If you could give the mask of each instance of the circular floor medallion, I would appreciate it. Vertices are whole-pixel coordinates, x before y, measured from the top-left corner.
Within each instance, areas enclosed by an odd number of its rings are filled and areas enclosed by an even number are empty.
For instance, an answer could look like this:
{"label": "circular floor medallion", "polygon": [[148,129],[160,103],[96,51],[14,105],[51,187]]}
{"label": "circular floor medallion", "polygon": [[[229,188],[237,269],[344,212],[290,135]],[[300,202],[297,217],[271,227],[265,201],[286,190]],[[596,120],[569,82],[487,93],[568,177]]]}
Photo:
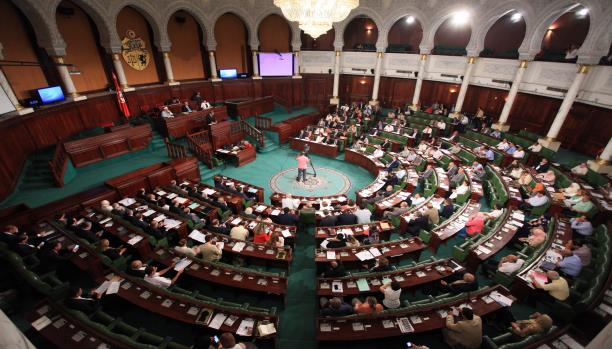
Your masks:
{"label": "circular floor medallion", "polygon": [[322,167],[316,167],[317,175],[315,178],[310,167],[307,172],[307,180],[304,182],[296,182],[297,172],[297,167],[284,170],[275,174],[270,180],[270,188],[276,192],[288,193],[301,196],[315,196],[338,195],[346,193],[351,185],[349,178],[345,175],[333,169]]}

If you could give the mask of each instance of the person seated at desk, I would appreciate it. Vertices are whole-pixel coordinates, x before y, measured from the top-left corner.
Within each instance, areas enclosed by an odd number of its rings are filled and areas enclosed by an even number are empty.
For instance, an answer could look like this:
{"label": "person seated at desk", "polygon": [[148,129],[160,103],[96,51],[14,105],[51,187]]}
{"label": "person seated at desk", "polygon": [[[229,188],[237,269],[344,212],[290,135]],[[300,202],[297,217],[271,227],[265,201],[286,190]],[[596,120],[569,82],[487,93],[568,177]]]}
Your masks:
{"label": "person seated at desk", "polygon": [[7,225],[4,229],[4,230],[0,235],[0,240],[8,245],[13,244],[19,243],[19,230],[17,226],[13,225]]}
{"label": "person seated at desk", "polygon": [[549,202],[549,198],[542,191],[538,191],[533,195],[524,201],[526,202],[522,204],[518,207],[524,210],[529,210],[546,205]]}
{"label": "person seated at desk", "polygon": [[203,101],[203,97],[202,97],[200,92],[198,90],[191,98],[191,100],[197,104],[195,105],[200,105]]}
{"label": "person seated at desk", "polygon": [[432,164],[428,164],[426,168],[419,176],[419,183],[423,183],[428,179],[433,176],[435,171]]}
{"label": "person seated at desk", "polygon": [[491,276],[490,271],[496,270],[507,275],[511,275],[520,269],[524,264],[525,260],[513,254],[508,255],[503,257],[497,262],[492,259],[487,260],[482,265],[482,273],[486,276]]}
{"label": "person seated at desk", "polygon": [[562,251],[562,255],[567,256],[573,254],[579,257],[583,267],[591,265],[592,259],[592,253],[590,248],[584,241],[580,240],[576,240],[572,241],[571,240],[564,246],[564,250]]}
{"label": "person seated at desk", "polygon": [[569,186],[563,189],[562,190],[563,195],[568,198],[578,195],[579,191],[581,190],[581,186],[577,183],[576,182],[572,182]]}
{"label": "person seated at desk", "polygon": [[270,234],[270,238],[268,240],[265,244],[267,247],[278,248],[282,248],[284,245],[284,237],[281,236],[279,232],[274,232]]}
{"label": "person seated at desk", "polygon": [[385,170],[385,171],[390,172],[394,170],[399,167],[401,163],[400,162],[397,157],[398,156],[394,156],[393,155],[392,160],[387,166]]}
{"label": "person seated at desk", "polygon": [[321,274],[321,277],[326,278],[338,278],[343,277],[348,275],[341,261],[338,261],[334,260],[330,262],[325,271]]}
{"label": "person seated at desk", "polygon": [[380,147],[386,152],[387,150],[388,152],[391,146],[391,142],[387,139],[385,138],[384,142],[382,143]]}
{"label": "person seated at desk", "polygon": [[384,298],[382,302],[385,307],[389,309],[398,309],[401,305],[401,300],[400,300],[402,289],[400,285],[397,281],[392,281],[384,284],[380,286],[379,291],[384,294]]}
{"label": "person seated at desk", "polygon": [[299,218],[294,214],[291,211],[288,207],[283,208],[283,213],[279,214],[276,218],[277,223],[279,224],[286,225],[295,226],[299,223]]}
{"label": "person seated at desk", "polygon": [[438,225],[440,220],[438,211],[435,207],[434,209],[432,202],[431,201],[426,204],[427,209],[424,213],[424,215],[428,217],[428,220],[429,224]]}
{"label": "person seated at desk", "polygon": [[431,138],[432,136],[433,131],[431,127],[429,126],[425,126],[422,131],[422,135],[427,138]]}
{"label": "person seated at desk", "polygon": [[101,297],[101,293],[91,292],[87,294],[83,292],[82,288],[78,287],[71,287],[70,292],[70,297],[64,300],[64,304],[69,308],[82,312],[86,314],[90,314],[96,311],[100,307],[99,300]]}
{"label": "person seated at desk", "polygon": [[[523,159],[525,155],[525,152],[521,146],[516,146],[516,150],[511,154],[514,159]],[[506,151],[510,150],[510,148]]]}
{"label": "person seated at desk", "polygon": [[172,279],[162,276],[174,268],[175,264],[173,262],[170,266],[160,271],[158,271],[157,267],[148,265],[145,269],[145,274],[144,281],[158,287],[167,288],[176,283],[181,274],[183,273],[184,269],[177,272]]}
{"label": "person seated at desk", "polygon": [[287,194],[282,198],[281,203],[281,207],[284,208],[288,208],[292,210],[296,210],[299,208],[300,204],[300,200],[296,198],[294,200],[291,194]]}
{"label": "person seated at desk", "polygon": [[402,201],[399,207],[396,207],[390,211],[388,210],[383,213],[383,217],[386,219],[390,219],[393,217],[398,217],[407,212],[411,209],[406,201]]}
{"label": "person seated at desk", "polygon": [[486,213],[484,213],[485,217],[485,219],[490,220],[495,220],[502,216],[504,212],[504,208],[502,207],[497,203],[496,202],[493,206],[493,208],[490,212]]}
{"label": "person seated at desk", "polygon": [[331,226],[335,226],[337,221],[337,217],[334,215],[332,211],[328,210],[324,210],[323,213],[323,219],[322,217],[319,223],[319,226],[324,227]]}
{"label": "person seated at desk", "polygon": [[384,152],[380,147],[381,146],[376,146],[376,148],[372,154],[372,157],[376,158],[380,158],[384,156],[385,153]]}
{"label": "person seated at desk", "polygon": [[451,177],[449,177],[450,187],[453,188],[460,186],[466,179],[465,171],[463,168],[459,168],[456,174]]}
{"label": "person seated at desk", "polygon": [[470,236],[470,237],[481,233],[484,227],[484,215],[479,212],[478,213],[472,214],[469,218],[464,227],[458,233],[458,237],[462,238],[466,238],[466,234]]}
{"label": "person seated at desk", "polygon": [[212,106],[208,101],[204,100],[200,103],[200,109],[203,110],[209,109],[213,107]]}
{"label": "person seated at desk", "polygon": [[452,348],[473,349],[477,349],[481,347],[483,334],[482,333],[482,321],[480,317],[474,314],[472,308],[463,307],[460,311],[461,319],[455,322],[452,312],[448,313],[446,320],[446,327],[442,330],[444,341]]}
{"label": "person seated at desk", "polygon": [[211,235],[207,235],[205,238],[205,242],[198,247],[198,253],[204,261],[215,262],[220,260],[222,256],[222,250],[217,245],[217,239]]}
{"label": "person seated at desk", "polygon": [[185,101],[182,106],[181,111],[184,113],[189,113],[193,112],[193,111],[190,106],[188,101]]}
{"label": "person seated at desk", "polygon": [[230,235],[230,229],[224,224],[226,223],[222,223],[217,219],[213,219],[210,223],[210,225],[206,228],[209,230],[215,233],[226,235]]}
{"label": "person seated at desk", "polygon": [[440,290],[444,292],[449,292],[453,294],[476,291],[478,288],[478,282],[474,274],[466,272],[458,271],[460,272],[454,272],[449,276],[445,278],[447,280],[440,280]]}
{"label": "person seated at desk", "polygon": [[554,184],[556,178],[555,174],[553,170],[549,170],[543,173],[538,173],[540,174],[536,175],[536,179],[538,179],[545,182],[550,184]]}
{"label": "person seated at desk", "polygon": [[344,234],[340,233],[333,237],[333,236],[326,239],[320,244],[321,248],[341,248],[346,247],[346,238]]}
{"label": "person seated at desk", "polygon": [[359,206],[359,209],[354,212],[356,213],[354,213],[357,218],[357,224],[365,224],[370,223],[371,219],[372,213],[367,207],[367,203],[365,202],[361,202]]}
{"label": "person seated at desk", "polygon": [[217,123],[216,119],[215,118],[214,113],[215,112],[211,111],[206,115],[206,121],[207,125],[212,125]]}
{"label": "person seated at desk", "polygon": [[422,197],[420,193],[416,193],[415,195],[411,197],[411,205],[413,206],[417,206],[423,203],[426,199],[427,198]]}
{"label": "person seated at desk", "polygon": [[78,225],[72,225],[68,227],[71,230],[79,237],[86,240],[91,243],[97,243],[103,234],[103,229],[96,232],[92,231],[93,226],[91,221],[85,221],[80,228]]}
{"label": "person seated at desk", "polygon": [[22,257],[27,257],[36,254],[38,251],[37,247],[29,243],[29,239],[28,234],[22,233],[17,236],[17,243],[13,243],[15,242],[9,244],[9,249],[16,253]]}
{"label": "person seated at desk", "polygon": [[146,265],[143,264],[141,260],[133,260],[130,264],[130,266],[126,269],[126,273],[129,275],[140,278],[144,278],[146,274]]}
{"label": "person seated at desk", "polygon": [[491,131],[489,135],[494,138],[498,138],[498,140],[501,136],[501,132],[499,130],[495,130],[495,129]]}
{"label": "person seated at desk", "polygon": [[342,210],[340,215],[338,215],[336,225],[350,225],[357,224],[357,217],[352,211],[348,210],[344,210],[343,212]]}
{"label": "person seated at desk", "polygon": [[589,169],[587,163],[580,163],[571,169],[571,173],[578,176],[585,176],[588,172]]}
{"label": "person seated at desk", "polygon": [[162,118],[173,118],[174,116],[174,115],[170,110],[168,107],[169,106],[164,106],[161,111],[161,114],[160,114]]}
{"label": "person seated at desk", "polygon": [[376,298],[371,296],[366,298],[364,302],[361,302],[358,298],[353,299],[352,303],[354,308],[354,312],[357,314],[361,314],[376,313],[383,311],[383,305],[379,304]]}
{"label": "person seated at desk", "polygon": [[439,213],[440,216],[445,218],[449,218],[453,215],[455,208],[453,203],[451,199],[447,197],[444,201],[443,205],[441,205]]}
{"label": "person seated at desk", "polygon": [[324,317],[338,317],[345,316],[353,314],[353,306],[347,303],[343,302],[340,297],[335,297],[329,300],[323,296],[320,300],[321,308],[320,315]]}
{"label": "person seated at desk", "polygon": [[546,274],[547,279],[551,281],[545,284],[541,284],[533,273],[529,274],[532,284],[536,289],[541,290],[540,292],[536,292],[532,295],[537,299],[545,301],[564,301],[568,299],[570,295],[569,286],[567,282],[564,278],[560,276],[558,272],[554,271],[548,271]]}
{"label": "person seated at desk", "polygon": [[388,132],[393,132],[394,130],[394,125],[392,124],[387,124],[383,129],[383,131]]}
{"label": "person seated at desk", "polygon": [[56,240],[46,244],[39,252],[40,267],[42,271],[65,270],[65,265],[64,263],[70,259],[76,250],[76,245],[71,252],[64,249],[62,243]]}
{"label": "person seated at desk", "polygon": [[459,168],[455,163],[454,161],[449,162],[449,163],[447,167],[446,174],[448,178],[451,178],[458,173]]}
{"label": "person seated at desk", "polygon": [[346,239],[346,247],[355,248],[361,246],[361,243],[352,235],[348,235]]}
{"label": "person seated at desk", "polygon": [[230,234],[229,234],[232,239],[243,241],[246,241],[249,235],[249,230],[245,228],[245,227],[244,223],[242,223],[230,229]]}
{"label": "person seated at desk", "polygon": [[302,129],[298,134],[297,138],[302,139],[310,139],[311,135],[311,133],[310,131],[306,129]]}
{"label": "person seated at desk", "polygon": [[109,213],[113,210],[113,206],[111,206],[110,202],[107,200],[102,200],[100,203],[100,209],[104,212]]}
{"label": "person seated at desk", "polygon": [[174,250],[179,253],[193,257],[195,257],[200,251],[199,247],[198,246],[190,247],[187,245],[187,240],[185,239],[180,239],[177,246],[174,247]]}
{"label": "person seated at desk", "polygon": [[592,236],[594,229],[592,223],[588,220],[587,220],[586,216],[582,215],[582,216],[575,217],[570,219],[571,229],[572,227],[572,232],[581,237],[585,237]]}
{"label": "person seated at desk", "polygon": [[253,145],[247,140],[242,140],[241,143],[241,148],[245,150],[252,149],[253,147]]}
{"label": "person seated at desk", "polygon": [[500,150],[505,152],[510,146],[510,144],[507,139],[503,139],[501,142],[496,145],[496,149]]}
{"label": "person seated at desk", "polygon": [[569,214],[575,216],[580,215],[584,215],[591,211],[594,207],[594,205],[587,195],[583,195],[582,197],[581,195],[580,201],[570,206],[569,210]]}
{"label": "person seated at desk", "polygon": [[539,173],[544,173],[548,171],[550,166],[548,161],[546,158],[542,158],[540,162],[533,168]]}
{"label": "person seated at desk", "polygon": [[574,253],[570,250],[565,257],[556,263],[557,268],[562,275],[572,278],[575,278],[579,276],[583,265],[581,260],[579,256]]}
{"label": "person seated at desk", "polygon": [[545,333],[549,331],[553,324],[553,320],[548,315],[535,312],[529,316],[529,320],[520,320],[511,323],[511,332],[515,335],[522,338],[533,335]]}
{"label": "person seated at desk", "polygon": [[513,155],[517,150],[517,148],[513,143],[509,142],[508,142],[508,147],[505,151],[505,153],[509,155]]}
{"label": "person seated at desk", "polygon": [[538,226],[531,229],[531,231],[528,237],[522,237],[518,238],[519,241],[527,243],[529,246],[535,248],[539,246],[546,241],[546,233],[543,228]]}
{"label": "person seated at desk", "polygon": [[530,184],[533,180],[533,178],[529,172],[525,170],[520,170],[522,171],[520,176],[518,179],[518,183],[523,186],[525,186],[530,185]]}
{"label": "person seated at desk", "polygon": [[425,152],[426,152],[430,145],[429,144],[426,140],[421,140],[417,148],[417,150],[424,153]]}
{"label": "person seated at desk", "polygon": [[430,231],[429,221],[428,217],[423,214],[423,213],[419,211],[414,213],[414,217],[407,223],[406,233],[407,233],[413,236],[418,236],[421,230]]}
{"label": "person seated at desk", "polygon": [[487,159],[489,161],[494,161],[495,157],[495,155],[492,149],[491,149],[487,146],[485,146],[483,150],[483,157]]}
{"label": "person seated at desk", "polygon": [[106,256],[113,261],[118,259],[128,250],[124,247],[114,248],[110,247],[110,241],[107,239],[103,239],[99,241],[97,248],[97,252]]}
{"label": "person seated at desk", "polygon": [[534,153],[539,153],[542,149],[542,145],[539,143],[537,142],[532,145],[528,147],[528,150]]}

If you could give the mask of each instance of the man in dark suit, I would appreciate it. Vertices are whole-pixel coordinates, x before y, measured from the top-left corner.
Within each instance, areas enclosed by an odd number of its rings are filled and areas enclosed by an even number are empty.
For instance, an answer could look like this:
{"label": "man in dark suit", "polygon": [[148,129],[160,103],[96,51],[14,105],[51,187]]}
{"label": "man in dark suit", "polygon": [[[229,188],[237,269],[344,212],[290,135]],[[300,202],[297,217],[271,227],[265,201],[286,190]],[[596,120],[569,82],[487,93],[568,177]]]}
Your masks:
{"label": "man in dark suit", "polygon": [[548,171],[550,166],[547,159],[546,158],[542,158],[541,162],[536,166],[534,167],[537,172],[540,173],[544,173]]}
{"label": "man in dark suit", "polygon": [[142,261],[138,260],[133,260],[130,265],[130,267],[126,269],[126,273],[129,275],[140,278],[144,278],[146,274],[145,269],[146,265],[143,264]]}
{"label": "man in dark suit", "polygon": [[9,245],[12,251],[16,252],[18,254],[22,257],[26,257],[34,254],[37,252],[37,248],[29,243],[28,240],[28,235],[26,234],[20,234],[18,237],[19,242],[18,243]]}
{"label": "man in dark suit", "polygon": [[92,230],[93,224],[89,221],[85,221],[81,227],[77,226],[72,226],[72,231],[79,237],[86,240],[91,243],[97,243],[102,235],[102,230],[95,232]]}
{"label": "man in dark suit", "polygon": [[291,213],[291,210],[287,207],[285,207],[282,213],[277,216],[277,222],[278,224],[295,226],[299,223],[299,219],[296,215]]}
{"label": "man in dark suit", "polygon": [[182,112],[185,113],[189,113],[193,112],[193,111],[189,105],[189,102],[187,101],[185,101],[181,109]]}
{"label": "man in dark suit", "polygon": [[13,225],[8,225],[0,235],[0,241],[4,242],[9,245],[19,243],[19,240],[18,235],[19,231],[17,227]]}
{"label": "man in dark suit", "polygon": [[49,243],[45,249],[39,254],[40,264],[41,268],[45,271],[60,270],[58,269],[63,268],[64,263],[71,258],[73,252],[62,251],[62,243],[58,241],[54,241]]}
{"label": "man in dark suit", "polygon": [[326,215],[320,220],[319,225],[320,226],[335,226],[338,218],[329,211],[324,211],[324,215]]}
{"label": "man in dark suit", "polygon": [[144,221],[143,213],[139,212],[135,214],[135,215],[132,223],[138,227],[142,229],[145,229],[150,226],[149,225],[148,223]]}
{"label": "man in dark suit", "polygon": [[218,219],[213,219],[207,229],[215,233],[226,235],[229,235],[230,229],[223,224],[220,223]]}
{"label": "man in dark suit", "polygon": [[400,165],[400,161],[398,160],[396,156],[393,156],[393,160],[389,163],[386,169],[387,172],[391,172],[392,171]]}
{"label": "man in dark suit", "polygon": [[357,216],[351,211],[345,210],[338,216],[337,220],[336,225],[348,225],[357,224]]}
{"label": "man in dark suit", "polygon": [[158,221],[152,221],[151,224],[150,224],[143,228],[143,231],[149,235],[153,236],[157,239],[161,239],[165,237],[165,235],[162,229],[160,229]]}
{"label": "man in dark suit", "polygon": [[335,260],[330,262],[330,264],[323,273],[321,277],[328,278],[334,278],[343,277],[347,275],[347,273],[341,261],[337,261]]}
{"label": "man in dark suit", "polygon": [[446,200],[445,198],[444,204],[441,208],[440,212],[440,216],[447,218],[450,218],[454,212],[454,206],[452,202],[448,197]]}
{"label": "man in dark suit", "polygon": [[64,301],[66,306],[72,309],[80,311],[84,313],[89,314],[95,312],[100,306],[99,302],[100,294],[94,292],[90,295],[84,295],[83,290],[79,287],[74,287],[71,291],[71,297]]}
{"label": "man in dark suit", "polygon": [[420,183],[424,183],[427,179],[434,175],[434,171],[433,166],[434,165],[428,164],[424,172],[419,175],[419,181]]}
{"label": "man in dark suit", "polygon": [[424,215],[420,212],[416,213],[416,217],[408,222],[407,229],[407,233],[408,233],[414,236],[418,235],[421,229],[429,231],[429,224],[428,217]]}

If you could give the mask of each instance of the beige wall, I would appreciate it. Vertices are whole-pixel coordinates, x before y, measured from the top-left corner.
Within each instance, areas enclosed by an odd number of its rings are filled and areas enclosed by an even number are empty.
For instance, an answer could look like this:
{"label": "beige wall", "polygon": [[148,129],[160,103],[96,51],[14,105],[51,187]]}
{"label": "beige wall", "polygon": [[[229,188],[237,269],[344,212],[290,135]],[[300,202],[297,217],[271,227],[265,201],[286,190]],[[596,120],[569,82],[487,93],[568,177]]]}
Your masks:
{"label": "beige wall", "polygon": [[67,1],[65,1],[60,4],[74,9],[74,15],[67,16],[56,13],[56,19],[59,30],[67,46],[66,51],[65,62],[76,65],[76,68],[82,73],[79,75],[71,75],[73,81],[78,92],[85,92],[105,89],[108,84],[107,77],[104,70],[102,59],[96,43],[96,37],[87,15],[77,6]]}
{"label": "beige wall", "polygon": [[[179,11],[170,18],[168,25],[168,32],[170,40],[172,44],[170,55],[175,80],[180,80],[201,79],[205,77],[205,72],[203,64],[201,43],[199,35],[199,25],[191,15],[183,11]],[[178,16],[185,18],[185,23],[179,23],[174,19]]]}
{"label": "beige wall", "polygon": [[246,56],[248,49],[246,39],[247,33],[245,25],[239,17],[233,14],[227,13],[219,18],[215,24],[214,33],[217,44],[216,53],[216,57],[217,69],[235,68],[240,72],[249,72],[250,70],[246,63],[247,59]]}
{"label": "beige wall", "polygon": [[[26,23],[22,23],[20,14],[17,8],[8,0],[0,0],[0,22],[3,28],[0,32],[0,42],[3,46],[3,50],[4,60],[8,60],[34,62],[39,62],[25,28]],[[39,66],[21,67],[15,67],[3,66],[2,69],[8,80],[17,98],[21,99],[30,97],[30,90],[47,86],[48,84],[42,70]]]}
{"label": "beige wall", "polygon": [[130,7],[125,7],[120,12],[117,19],[117,31],[121,40],[126,37],[126,31],[131,30],[135,31],[137,37],[139,37],[145,42],[145,46],[149,53],[150,57],[150,61],[147,67],[141,71],[135,69],[129,66],[121,56],[121,59],[127,80],[130,85],[136,85],[159,82],[160,78],[157,73],[156,68],[155,61],[153,58],[153,51],[152,41],[149,35],[148,23],[144,17],[134,9]]}

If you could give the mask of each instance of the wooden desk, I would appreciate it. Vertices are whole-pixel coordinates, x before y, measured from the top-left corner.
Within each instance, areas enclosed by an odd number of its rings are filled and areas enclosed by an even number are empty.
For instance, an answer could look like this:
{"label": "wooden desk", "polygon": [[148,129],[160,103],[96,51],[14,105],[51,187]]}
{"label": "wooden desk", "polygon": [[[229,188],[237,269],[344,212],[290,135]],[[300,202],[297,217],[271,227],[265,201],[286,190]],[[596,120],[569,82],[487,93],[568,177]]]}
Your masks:
{"label": "wooden desk", "polygon": [[522,197],[520,193],[520,187],[517,181],[510,177],[504,174],[501,169],[497,166],[493,164],[488,164],[487,166],[499,180],[503,185],[508,195],[508,207],[516,207],[520,205],[523,201]]}
{"label": "wooden desk", "polygon": [[380,171],[376,179],[365,187],[360,189],[356,191],[356,201],[358,205],[363,201],[371,198],[379,191],[385,187],[387,175],[387,171]]}
{"label": "wooden desk", "polygon": [[433,229],[431,231],[431,239],[428,246],[435,252],[440,245],[444,243],[456,234],[462,229],[470,216],[480,210],[480,202],[468,200],[469,201],[458,210],[448,219]]}
{"label": "wooden desk", "polygon": [[180,183],[181,186],[187,185],[192,187],[197,184],[199,194],[206,194],[208,197],[218,201],[219,197],[223,197],[227,204],[234,212],[239,213],[243,212],[244,206],[243,202],[243,198],[239,195],[210,185],[202,182],[198,183],[186,180]]}
{"label": "wooden desk", "polygon": [[[293,195],[292,198],[300,201],[300,207],[302,207],[309,202],[315,209],[319,209],[323,201],[327,202],[331,208],[337,205],[344,205],[349,199],[344,195],[339,195],[317,196],[301,196]],[[282,200],[288,194],[276,192],[270,196],[270,200],[273,205],[278,207],[282,207]]]}
{"label": "wooden desk", "polygon": [[410,210],[400,215],[400,228],[402,232],[405,232],[407,229],[409,221],[413,218],[413,214],[418,211],[423,212],[427,209],[427,203],[436,203],[438,207],[443,203],[444,199],[439,197],[437,197],[433,196],[428,197],[424,202],[419,205],[411,207]]}
{"label": "wooden desk", "polygon": [[[545,187],[544,193],[548,198],[548,199],[551,204],[547,212],[552,216],[560,215],[565,207],[565,204],[563,200],[556,199],[551,193],[555,193],[554,183],[548,183],[544,181],[538,179],[535,177],[539,174],[533,167],[529,167],[521,163],[519,164],[523,170],[528,172],[536,183],[540,183]],[[531,193],[531,191],[528,192]]]}
{"label": "wooden desk", "polygon": [[[317,248],[315,251],[315,260],[318,272],[322,272],[324,268],[333,260],[337,260],[341,261],[347,269],[356,268],[360,268],[369,261],[374,261],[374,259],[362,260],[356,255],[360,252],[372,249],[377,249],[381,256],[386,257],[393,264],[401,259],[408,258],[412,258],[417,261],[421,252],[426,246],[418,237],[414,237],[402,240],[398,240],[382,243],[362,246],[355,248],[346,247],[342,248],[325,249]],[[329,259],[327,255],[327,251],[334,252],[334,258]]]}
{"label": "wooden desk", "polygon": [[264,189],[261,187],[255,186],[251,184],[229,177],[221,175],[215,175],[213,179],[216,186],[222,185],[221,189],[226,189],[226,187],[231,185],[237,188],[242,188],[244,193],[249,196],[255,196],[257,202],[264,202]]}
{"label": "wooden desk", "polygon": [[[427,304],[397,309],[380,314],[366,314],[348,317],[328,318],[317,318],[317,341],[351,341],[381,338],[404,335],[397,324],[397,320],[404,317],[418,318],[422,321],[418,323],[411,322],[415,333],[419,333],[444,328],[446,323],[446,316],[442,317],[439,311],[447,312],[452,307],[466,303],[470,305],[476,315],[482,316],[503,308],[500,304],[494,301],[489,301],[487,297],[491,292],[496,291],[505,296],[514,299],[511,293],[503,286],[499,285],[469,294],[469,301],[465,297],[457,298],[451,298],[448,302],[440,304]],[[356,323],[362,323],[367,330],[355,331],[352,326]],[[384,325],[387,320],[391,321],[387,329]],[[321,329],[325,326],[329,327],[328,332]]]}
{"label": "wooden desk", "polygon": [[293,245],[297,231],[297,226],[291,226],[265,222],[261,220],[249,218],[242,216],[231,216],[224,222],[227,226],[234,227],[243,224],[245,228],[249,230],[249,234],[251,238],[254,236],[254,231],[255,227],[259,225],[263,225],[265,230],[270,233],[274,232],[278,232],[285,240],[285,245]]}
{"label": "wooden desk", "polygon": [[390,240],[390,235],[394,228],[389,221],[383,220],[365,224],[346,225],[331,227],[317,227],[315,231],[315,237],[318,243],[323,240],[331,237],[335,237],[338,233],[342,233],[355,236],[356,237],[369,236],[369,232],[374,228],[377,228],[381,240]]}
{"label": "wooden desk", "polygon": [[137,126],[120,129],[116,131],[63,143],[63,147],[75,167],[80,167],[122,155],[131,152],[147,148],[152,138],[152,131],[149,123]]}
{"label": "wooden desk", "polygon": [[253,161],[255,161],[256,157],[256,151],[255,146],[250,147],[252,148],[247,149],[233,150],[217,149],[216,152],[217,156],[225,159],[233,163],[236,167],[240,167]]}
{"label": "wooden desk", "polygon": [[302,139],[294,138],[290,138],[290,147],[295,150],[302,151],[304,150],[304,147],[307,143],[310,147],[310,153],[316,154],[333,158],[336,158],[338,155],[338,145],[329,145],[306,140]]}
{"label": "wooden desk", "polygon": [[356,150],[350,149],[345,149],[345,161],[351,163],[355,164],[367,170],[375,176],[378,176],[380,170],[385,168],[384,164],[378,160]]}
{"label": "wooden desk", "polygon": [[[133,211],[135,214],[139,212],[143,213],[143,220],[150,222],[154,220],[161,220],[165,222],[168,219],[180,221],[180,224],[174,227],[181,238],[187,237],[187,219],[159,207],[155,204],[139,199],[134,199],[134,203],[128,204],[127,200],[132,198],[127,198],[117,202],[124,207]],[[169,230],[166,226],[164,229]]]}
{"label": "wooden desk", "polygon": [[392,194],[386,198],[375,203],[374,207],[376,212],[374,212],[377,217],[382,217],[384,214],[384,212],[398,205],[402,202],[406,201],[410,205],[409,200],[412,193],[406,190],[399,190]]}
{"label": "wooden desk", "polygon": [[206,219],[207,222],[210,222],[218,217],[218,208],[208,203],[198,199],[194,197],[189,196],[183,191],[174,189],[168,186],[161,187],[163,190],[154,193],[169,200],[170,203],[174,199],[184,200],[180,206],[182,208],[189,208],[191,212],[196,214],[199,218]]}
{"label": "wooden desk", "polygon": [[226,100],[225,103],[229,115],[234,117],[238,116],[241,120],[252,116],[270,112],[274,110],[274,98],[271,96],[265,96],[265,97],[250,99]]}
{"label": "wooden desk", "polygon": [[172,250],[166,249],[159,249],[151,256],[155,261],[164,265],[168,266],[184,257],[192,260],[192,264],[185,269],[184,273],[190,276],[203,281],[215,284],[219,284],[234,288],[263,293],[281,295],[285,294],[287,287],[287,277],[270,273],[259,272],[245,268],[236,267],[226,264],[221,263],[207,262],[197,258],[180,255]]}
{"label": "wooden desk", "polygon": [[[445,267],[465,269],[450,258],[427,263],[423,263],[415,266],[401,268],[390,272],[362,273],[339,278],[318,278],[317,295],[321,297],[350,296],[356,296],[380,293],[380,287],[385,279],[393,280],[398,282],[403,290],[439,280],[452,274]],[[357,280],[364,279],[368,284],[369,290],[360,291],[357,285]],[[334,282],[342,282],[342,292],[336,292],[331,287]]]}
{"label": "wooden desk", "polygon": [[203,129],[207,127],[206,117],[212,110],[216,122],[220,122],[226,120],[228,117],[228,113],[225,106],[217,107],[204,110],[196,111],[191,113],[179,114],[172,118],[161,118],[160,122],[167,136],[177,138],[183,137],[195,130],[199,129]]}

